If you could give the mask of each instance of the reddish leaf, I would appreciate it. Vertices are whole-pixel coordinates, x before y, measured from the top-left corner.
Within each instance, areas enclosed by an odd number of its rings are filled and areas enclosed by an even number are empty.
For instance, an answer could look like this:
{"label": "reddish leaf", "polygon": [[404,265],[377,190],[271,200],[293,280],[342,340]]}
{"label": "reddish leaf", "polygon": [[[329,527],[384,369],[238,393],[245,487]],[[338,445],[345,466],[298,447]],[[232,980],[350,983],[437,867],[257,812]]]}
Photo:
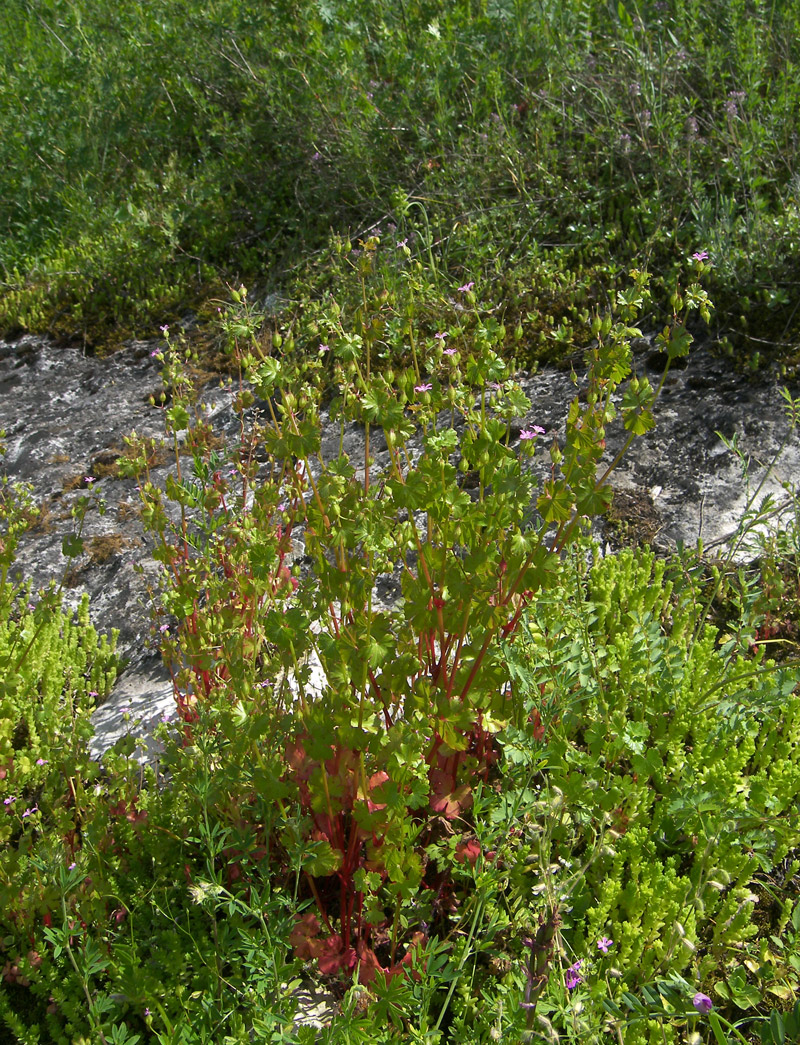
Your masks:
{"label": "reddish leaf", "polygon": [[[382,785],[390,779],[388,775],[385,771],[381,771],[373,774],[369,781],[369,789],[370,795]],[[368,796],[367,805],[370,812],[375,812],[386,808],[386,803],[375,802]]]}
{"label": "reddish leaf", "polygon": [[477,860],[481,853],[481,848],[477,840],[474,839],[467,842],[461,842],[456,846],[455,853],[455,860],[461,864],[468,862],[473,868],[476,864]]}
{"label": "reddish leaf", "polygon": [[377,971],[384,971],[381,966],[375,952],[362,941],[359,941],[356,946],[358,961],[358,978],[360,984],[365,985],[374,981]]}
{"label": "reddish leaf", "polygon": [[452,774],[448,771],[444,771],[440,769],[431,769],[429,776],[431,790],[430,807],[434,812],[440,813],[448,819],[454,819],[465,809],[469,808],[472,803],[472,795],[470,786],[466,783],[452,789]]}
{"label": "reddish leaf", "polygon": [[337,933],[325,940],[318,958],[318,967],[323,974],[333,975],[342,970],[352,970],[356,963],[356,953],[352,947],[344,949],[342,937]]}
{"label": "reddish leaf", "polygon": [[290,935],[290,943],[296,956],[301,959],[306,960],[317,957],[322,952],[322,942],[316,938],[320,930],[320,926],[316,917],[313,913],[307,913],[297,921]]}

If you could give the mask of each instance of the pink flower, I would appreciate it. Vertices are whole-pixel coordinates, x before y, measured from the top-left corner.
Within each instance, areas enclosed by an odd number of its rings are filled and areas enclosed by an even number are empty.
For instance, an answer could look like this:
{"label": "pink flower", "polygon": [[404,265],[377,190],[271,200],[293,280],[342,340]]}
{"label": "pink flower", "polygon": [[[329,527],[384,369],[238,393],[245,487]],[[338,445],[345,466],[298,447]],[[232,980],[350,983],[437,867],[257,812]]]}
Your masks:
{"label": "pink flower", "polygon": [[520,440],[530,440],[535,438],[539,435],[545,434],[545,429],[539,426],[535,425],[530,429],[525,429],[520,432]]}
{"label": "pink flower", "polygon": [[452,348],[448,348],[443,350],[443,355],[452,356],[456,354],[456,349]]}
{"label": "pink flower", "polygon": [[580,973],[580,968],[583,963],[583,959],[579,959],[568,968],[566,974],[565,985],[568,990],[572,990],[582,982],[583,978]]}
{"label": "pink flower", "polygon": [[426,392],[432,389],[432,384],[428,383],[418,385],[414,386],[414,392]]}
{"label": "pink flower", "polygon": [[42,766],[43,765],[48,764],[48,760],[41,758],[40,758],[36,760],[36,765]]}
{"label": "pink flower", "polygon": [[695,252],[692,256],[692,260],[699,262],[702,262],[708,259],[709,256],[707,251],[703,250],[704,251]]}
{"label": "pink flower", "polygon": [[436,339],[444,341],[443,340],[448,336],[447,333],[443,332],[439,332],[434,335],[435,340]]}
{"label": "pink flower", "polygon": [[608,951],[613,944],[613,940],[604,936],[597,940],[597,946],[605,955]]}
{"label": "pink flower", "polygon": [[458,291],[462,293],[467,293],[471,291],[474,286],[474,281],[463,284],[463,285],[458,288]]}
{"label": "pink flower", "polygon": [[23,819],[28,817],[38,810],[38,806],[34,804],[34,806],[25,810],[22,815]]}
{"label": "pink flower", "polygon": [[84,481],[87,483],[92,483],[96,481],[96,477],[89,475],[88,475],[84,477]]}
{"label": "pink flower", "polygon": [[319,347],[319,352],[322,353],[327,353],[329,350],[329,346],[326,344],[320,344]]}

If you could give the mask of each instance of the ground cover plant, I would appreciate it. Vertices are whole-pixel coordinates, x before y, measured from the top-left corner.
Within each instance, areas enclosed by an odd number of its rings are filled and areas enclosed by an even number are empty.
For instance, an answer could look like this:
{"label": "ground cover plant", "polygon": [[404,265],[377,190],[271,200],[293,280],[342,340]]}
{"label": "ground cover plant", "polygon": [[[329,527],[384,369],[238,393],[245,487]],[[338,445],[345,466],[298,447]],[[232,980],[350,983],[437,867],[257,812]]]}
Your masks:
{"label": "ground cover plant", "polygon": [[[89,712],[114,682],[114,650],[57,591],[32,593],[14,573],[14,542],[36,516],[28,491],[5,481],[0,491],[0,1026],[10,1042],[457,1042],[790,1043],[800,1038],[800,718],[796,657],[800,596],[797,511],[764,536],[775,506],[754,507],[740,528],[750,565],[708,564],[698,549],[661,562],[645,551],[601,558],[586,523],[607,509],[615,462],[601,464],[607,430],[616,423],[633,439],[650,428],[656,388],[629,368],[637,324],[656,330],[665,366],[687,356],[693,333],[716,331],[735,362],[792,364],[796,343],[798,3],[452,3],[243,5],[239,0],[106,6],[93,0],[5,0],[0,35],[5,89],[0,94],[0,328],[78,335],[97,348],[164,328],[162,410],[175,469],[163,490],[147,474],[152,449],[131,436],[126,469],[139,477],[143,517],[164,570],[152,630],[175,677],[176,716],[162,727],[163,761],[144,770],[128,738],[98,766],[88,758]],[[576,395],[564,433],[546,431],[515,379],[516,368],[552,358],[575,366]],[[195,381],[213,356],[237,382],[240,440],[224,447],[198,408]],[[321,1031],[303,1024],[302,989],[324,984],[336,1002]],[[173,322],[190,308],[202,323],[184,339]],[[321,440],[322,414],[339,420],[340,440]],[[80,506],[66,559],[81,548]],[[798,403],[787,393],[787,425],[796,425]]]}
{"label": "ground cover plant", "polygon": [[[775,577],[788,584],[798,532],[786,527],[772,561],[773,589],[708,573],[699,557],[657,562],[649,552],[599,559],[586,534],[586,520],[604,510],[612,467],[599,469],[607,427],[621,423],[631,440],[650,427],[656,388],[630,371],[636,316],[648,306],[648,276],[636,270],[608,313],[593,317],[594,342],[563,434],[543,431],[499,348],[503,330],[470,287],[453,288],[446,328],[433,335],[413,316],[405,363],[380,358],[397,308],[361,263],[362,308],[354,314],[328,312],[325,340],[312,355],[273,333],[267,354],[261,317],[241,287],[219,317],[239,384],[240,440],[221,449],[199,407],[191,378],[192,348],[168,337],[163,357],[165,440],[175,453],[175,471],[162,490],[147,475],[148,449],[131,435],[126,469],[139,477],[143,514],[165,573],[153,621],[175,681],[176,718],[162,729],[166,755],[158,769],[141,769],[131,740],[93,767],[77,734],[68,751],[38,727],[10,738],[13,761],[31,774],[5,813],[13,828],[2,864],[4,969],[0,1016],[13,1041],[383,1041],[791,1041],[798,1022],[798,825],[800,714],[796,664],[770,660],[776,634],[763,629],[787,603]],[[709,309],[702,259],[691,261],[659,343],[668,361],[687,354],[691,311]],[[340,1007],[321,1032],[297,1023],[298,989],[308,979],[330,985]],[[6,486],[7,556],[28,507]],[[722,632],[710,622],[710,606],[723,586],[738,606]],[[379,607],[374,590],[381,577],[398,580],[401,601]],[[340,420],[340,445],[321,444],[321,409]],[[98,692],[104,656],[80,669]],[[364,432],[360,457],[343,450],[354,427]],[[13,631],[21,600],[14,586],[6,617]],[[315,662],[325,674],[322,689],[311,682]],[[54,602],[47,620],[66,629]]]}
{"label": "ground cover plant", "polygon": [[109,5],[93,0],[7,0],[0,37],[5,89],[0,104],[0,327],[54,332],[106,346],[149,331],[192,306],[205,318],[224,281],[244,280],[254,295],[277,290],[293,303],[303,294],[345,293],[339,255],[326,245],[331,231],[353,251],[380,225],[385,250],[409,250],[426,264],[432,291],[422,296],[429,311],[447,287],[474,281],[510,334],[521,324],[526,359],[567,355],[590,341],[590,315],[634,263],[655,273],[653,309],[666,320],[678,260],[703,245],[710,255],[717,328],[737,360],[794,359],[798,321],[795,263],[798,243],[798,5],[796,0],[586,3],[454,2],[444,10],[425,2],[347,4],[331,0],[287,0],[261,8],[235,0]]}

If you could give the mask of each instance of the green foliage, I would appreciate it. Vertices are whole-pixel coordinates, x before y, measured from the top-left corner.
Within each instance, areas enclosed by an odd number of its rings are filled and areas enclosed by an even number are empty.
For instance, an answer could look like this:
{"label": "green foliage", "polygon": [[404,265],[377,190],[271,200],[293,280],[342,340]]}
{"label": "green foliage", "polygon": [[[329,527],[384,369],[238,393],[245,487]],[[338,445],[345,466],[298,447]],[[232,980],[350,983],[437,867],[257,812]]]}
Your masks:
{"label": "green foliage", "polygon": [[[563,448],[552,445],[553,475],[539,496],[540,524],[531,526],[533,431],[512,448],[509,423],[531,407],[493,347],[503,334],[480,314],[451,317],[452,342],[463,345],[464,366],[435,339],[413,346],[411,366],[395,376],[371,366],[384,318],[360,315],[356,332],[339,327],[328,339],[341,394],[330,406],[344,430],[354,423],[382,430],[387,458],[378,472],[366,438],[362,479],[341,446],[322,456],[319,426],[322,356],[267,359],[247,329],[258,329],[241,290],[225,325],[255,392],[266,399],[281,393],[266,422],[244,423],[253,395],[239,395],[243,449],[226,460],[207,450],[202,417],[193,430],[193,478],[179,470],[164,492],[179,509],[178,522],[144,472],[139,473],[146,517],[163,542],[156,555],[171,567],[173,581],[164,608],[185,622],[168,648],[188,744],[211,733],[221,766],[214,793],[226,797],[217,815],[243,815],[229,808],[231,793],[253,793],[255,802],[293,801],[303,819],[279,836],[288,862],[303,872],[319,912],[305,915],[292,935],[295,951],[327,973],[355,970],[362,984],[401,973],[430,935],[417,927],[442,921],[444,909],[421,906],[442,844],[441,827],[459,820],[474,802],[475,780],[487,780],[496,755],[493,735],[520,712],[510,703],[500,638],[514,633],[525,603],[555,582],[558,550],[576,539],[582,519],[603,509],[605,479],[594,475],[602,450],[599,433],[611,419],[610,393],[629,372],[633,311],[646,294],[646,275],[635,273],[636,294],[621,305],[621,319],[606,323],[591,359],[588,404],[573,403]],[[169,354],[164,377],[174,392],[167,420],[171,437],[189,424],[193,404],[188,389],[181,397],[179,357]],[[372,606],[374,585],[397,570],[401,573],[402,610],[377,610]],[[287,565],[299,530],[315,583],[302,583]],[[320,694],[308,694],[310,657],[316,658],[328,682]],[[274,684],[289,673],[297,690],[297,711],[289,707],[287,687]],[[475,502],[458,479],[471,472],[478,479]],[[143,470],[146,457],[132,441],[130,469]],[[254,465],[254,447],[266,450],[265,472]],[[470,837],[463,836],[454,853],[472,854]]]}
{"label": "green foliage", "polygon": [[[798,982],[797,877],[800,719],[796,664],[770,661],[760,632],[794,547],[789,530],[763,570],[771,585],[756,599],[743,587],[725,632],[711,624],[708,613],[721,587],[689,556],[661,561],[645,550],[601,559],[586,537],[586,519],[605,510],[608,480],[630,441],[651,427],[656,389],[632,373],[631,339],[651,293],[648,275],[636,269],[608,313],[590,315],[586,379],[560,434],[543,432],[501,349],[508,335],[476,288],[465,284],[440,299],[441,330],[429,330],[420,267],[397,265],[412,295],[392,299],[390,269],[374,236],[355,263],[361,294],[351,311],[327,304],[271,333],[241,286],[218,320],[236,370],[240,439],[220,448],[190,380],[195,351],[169,338],[162,354],[166,435],[176,463],[162,490],[148,471],[157,447],[131,434],[124,472],[138,478],[144,514],[166,577],[155,623],[174,680],[177,720],[160,731],[165,753],[158,768],[141,769],[124,738],[98,768],[86,758],[88,690],[111,684],[111,647],[99,642],[82,615],[70,624],[54,594],[28,609],[25,591],[6,598],[14,541],[32,518],[23,490],[4,488],[6,645],[19,668],[10,687],[12,772],[26,766],[25,800],[0,863],[4,966],[0,1018],[19,1041],[310,1042],[315,1031],[295,1025],[299,989],[307,979],[332,984],[342,1002],[326,1021],[321,1040],[343,1042],[603,1041],[612,1033],[631,1045],[682,1041],[705,1023],[718,1041],[788,1040]],[[690,313],[709,309],[697,260],[687,285],[672,286],[672,317],[659,337],[667,363],[688,350]],[[606,430],[616,422],[627,434],[624,450],[609,464],[602,462]],[[376,602],[380,584],[393,582],[401,596],[389,607]],[[322,437],[322,410],[339,423],[339,438]],[[316,322],[317,352],[301,343]]]}
{"label": "green foliage", "polygon": [[667,314],[677,269],[693,252],[708,251],[721,332],[730,336],[730,351],[790,356],[796,324],[791,288],[800,216],[797,187],[799,4],[710,2],[700,12],[679,1],[627,5],[475,3],[459,0],[441,11],[428,4],[294,0],[262,7],[233,0],[131,3],[110,10],[97,0],[7,0],[0,34],[5,89],[0,104],[1,326],[81,334],[96,342],[156,329],[167,317],[201,305],[228,279],[298,297],[298,283],[317,299],[340,279],[339,260],[324,247],[331,228],[356,251],[382,220],[384,252],[409,253],[424,263],[431,288],[420,295],[434,315],[450,285],[474,281],[528,362],[586,345],[591,314],[635,262],[658,273],[653,316]]}

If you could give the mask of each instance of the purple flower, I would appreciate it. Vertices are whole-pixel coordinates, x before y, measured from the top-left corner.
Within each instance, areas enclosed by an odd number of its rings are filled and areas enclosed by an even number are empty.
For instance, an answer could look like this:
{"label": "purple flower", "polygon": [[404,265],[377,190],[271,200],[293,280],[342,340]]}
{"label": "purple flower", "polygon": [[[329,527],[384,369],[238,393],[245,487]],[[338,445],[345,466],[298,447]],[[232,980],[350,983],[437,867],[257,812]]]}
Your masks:
{"label": "purple flower", "polygon": [[734,91],[730,91],[728,99],[725,103],[725,108],[729,116],[734,118],[739,115],[737,104],[743,101],[745,97],[744,92]]}
{"label": "purple flower", "polygon": [[432,384],[428,383],[418,385],[414,386],[414,392],[426,392],[432,389]]}
{"label": "purple flower", "polygon": [[597,940],[597,946],[599,950],[606,954],[610,948],[613,944],[613,940],[604,936]]}
{"label": "purple flower", "polygon": [[520,440],[529,440],[534,439],[539,435],[545,434],[545,429],[535,424],[531,429],[523,429],[520,434]]}
{"label": "purple flower", "polygon": [[48,760],[41,758],[40,758],[36,760],[36,765],[42,766],[43,765],[48,764]]}
{"label": "purple flower", "polygon": [[96,481],[96,477],[89,475],[88,475],[84,477],[84,481],[87,483],[92,483]]}
{"label": "purple flower", "polygon": [[34,806],[25,810],[22,815],[23,819],[28,817],[38,810],[38,806],[34,804]]}
{"label": "purple flower", "polygon": [[452,348],[448,348],[443,350],[443,355],[452,356],[456,354],[456,349]]}
{"label": "purple flower", "polygon": [[568,990],[572,990],[582,982],[583,978],[580,973],[580,968],[583,963],[583,959],[579,959],[568,968],[566,974],[565,985]]}
{"label": "purple flower", "polygon": [[698,992],[693,996],[692,1003],[694,1007],[700,1014],[705,1015],[709,1013],[713,1007],[713,1003],[709,996],[701,992]]}
{"label": "purple flower", "polygon": [[692,260],[699,262],[702,262],[708,259],[709,256],[707,251],[703,250],[704,251],[695,252],[692,256]]}
{"label": "purple flower", "polygon": [[327,353],[329,350],[329,345],[325,344],[320,344],[319,346],[319,350],[317,350],[321,353]]}
{"label": "purple flower", "polygon": [[169,332],[169,327],[166,323],[159,328],[164,336],[167,336]]}
{"label": "purple flower", "polygon": [[75,862],[73,862],[69,865],[68,866],[68,870],[74,870],[76,867],[77,866]]}
{"label": "purple flower", "polygon": [[4,805],[8,806],[9,805],[16,801],[16,796],[10,796],[4,799]]}
{"label": "purple flower", "polygon": [[448,336],[446,332],[437,332],[434,336],[435,339],[441,340],[445,340],[447,336]]}
{"label": "purple flower", "polygon": [[163,634],[168,632],[169,630],[169,625],[166,623],[164,623],[159,626],[159,631]]}
{"label": "purple flower", "polygon": [[463,284],[463,285],[458,288],[458,291],[462,293],[468,293],[473,289],[474,285],[474,281]]}

